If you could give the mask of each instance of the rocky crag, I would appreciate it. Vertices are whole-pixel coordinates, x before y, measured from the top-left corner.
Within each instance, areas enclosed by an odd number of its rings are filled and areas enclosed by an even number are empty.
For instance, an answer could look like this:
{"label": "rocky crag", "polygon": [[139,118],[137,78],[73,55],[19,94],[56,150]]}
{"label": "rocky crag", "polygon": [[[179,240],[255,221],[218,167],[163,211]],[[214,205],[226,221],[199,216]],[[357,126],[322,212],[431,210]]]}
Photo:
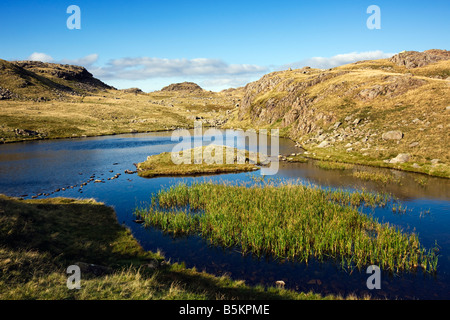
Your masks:
{"label": "rocky crag", "polygon": [[[359,62],[327,70],[306,68],[270,73],[245,87],[244,94],[235,118],[229,125],[263,128],[279,128],[282,134],[295,140],[309,153],[318,157],[333,156],[336,160],[374,164],[403,163],[405,168],[428,173],[432,171],[439,175],[447,175],[445,166],[449,163],[450,91],[450,51],[442,50],[430,50],[423,52],[403,52],[389,59]],[[403,157],[398,161],[397,154],[407,154],[409,157]]]}

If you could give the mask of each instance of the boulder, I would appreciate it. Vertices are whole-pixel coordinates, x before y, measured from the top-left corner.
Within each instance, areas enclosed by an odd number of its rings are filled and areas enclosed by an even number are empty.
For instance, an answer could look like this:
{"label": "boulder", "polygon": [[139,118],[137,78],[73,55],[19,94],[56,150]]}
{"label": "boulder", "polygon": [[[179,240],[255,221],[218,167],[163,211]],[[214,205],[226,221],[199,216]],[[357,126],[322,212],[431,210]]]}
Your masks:
{"label": "boulder", "polygon": [[330,142],[326,141],[321,142],[317,147],[320,148],[325,148],[329,146],[330,144]]}
{"label": "boulder", "polygon": [[404,134],[400,131],[390,131],[388,132],[387,132],[382,135],[382,139],[387,140],[395,140],[399,141],[399,140],[403,139]]}
{"label": "boulder", "polygon": [[438,159],[433,159],[432,161],[431,159],[431,164],[434,165],[435,165],[439,164],[440,160]]}
{"label": "boulder", "polygon": [[389,163],[393,164],[402,163],[408,162],[410,159],[410,155],[408,154],[400,154],[396,157],[394,158],[389,161]]}

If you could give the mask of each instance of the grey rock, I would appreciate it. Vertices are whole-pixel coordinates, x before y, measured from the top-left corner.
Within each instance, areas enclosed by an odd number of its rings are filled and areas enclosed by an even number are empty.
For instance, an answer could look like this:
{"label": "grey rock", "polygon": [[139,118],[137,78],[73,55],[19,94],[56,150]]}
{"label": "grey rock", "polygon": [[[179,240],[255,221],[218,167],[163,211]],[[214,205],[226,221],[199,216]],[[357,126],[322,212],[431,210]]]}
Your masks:
{"label": "grey rock", "polygon": [[320,148],[325,148],[329,146],[330,146],[330,142],[326,141],[321,142],[317,147]]}
{"label": "grey rock", "polygon": [[387,140],[399,140],[403,139],[403,133],[400,131],[390,131],[388,132],[387,132],[382,135],[382,139]]}
{"label": "grey rock", "polygon": [[441,161],[438,159],[434,159],[432,160],[431,161],[432,165],[435,165],[439,163]]}
{"label": "grey rock", "polygon": [[402,163],[408,162],[410,159],[410,155],[408,154],[400,154],[396,157],[394,158],[389,161],[389,163],[393,164]]}
{"label": "grey rock", "polygon": [[338,129],[342,124],[341,122],[336,122],[333,127],[334,129]]}

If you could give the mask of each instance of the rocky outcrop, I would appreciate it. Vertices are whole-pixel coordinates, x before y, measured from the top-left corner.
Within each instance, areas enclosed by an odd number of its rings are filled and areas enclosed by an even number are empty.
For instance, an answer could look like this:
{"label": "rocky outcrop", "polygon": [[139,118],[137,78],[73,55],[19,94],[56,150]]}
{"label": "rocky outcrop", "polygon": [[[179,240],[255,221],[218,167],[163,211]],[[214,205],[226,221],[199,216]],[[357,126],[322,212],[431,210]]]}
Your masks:
{"label": "rocky outcrop", "polygon": [[336,120],[331,116],[321,112],[317,112],[313,105],[323,99],[323,96],[311,96],[306,93],[306,90],[316,85],[348,73],[345,71],[332,73],[328,72],[316,73],[318,71],[305,66],[305,68],[289,72],[293,74],[312,75],[302,82],[284,76],[283,72],[277,72],[266,75],[259,80],[249,84],[245,88],[245,94],[240,106],[239,115],[239,119],[242,120],[247,117],[257,124],[272,124],[281,120],[281,125],[285,127],[298,123],[292,130],[306,134],[316,129],[316,125],[317,121],[322,121],[326,123],[330,123]]}
{"label": "rocky outcrop", "polygon": [[176,91],[182,91],[191,93],[196,92],[202,92],[203,90],[200,86],[194,83],[190,82],[182,82],[184,83],[180,83],[172,84],[161,89],[161,91],[169,91],[167,92]]}
{"label": "rocky outcrop", "polygon": [[400,66],[404,66],[408,69],[414,69],[412,68],[422,67],[427,65],[433,63],[443,60],[450,60],[450,51],[444,50],[433,49],[426,51],[422,52],[412,51],[408,51],[400,53],[392,57],[392,58],[388,60]]}
{"label": "rocky outcrop", "polygon": [[375,85],[370,88],[364,89],[358,93],[358,98],[364,101],[370,101],[375,99],[380,96],[389,97],[395,97],[400,95],[408,91],[419,87],[428,83],[422,79],[418,79],[409,75],[397,75],[395,76],[387,76],[383,79],[385,83]]}
{"label": "rocky outcrop", "polygon": [[125,93],[138,94],[144,94],[144,93],[141,89],[137,88],[130,88],[128,89],[123,89],[122,91]]}

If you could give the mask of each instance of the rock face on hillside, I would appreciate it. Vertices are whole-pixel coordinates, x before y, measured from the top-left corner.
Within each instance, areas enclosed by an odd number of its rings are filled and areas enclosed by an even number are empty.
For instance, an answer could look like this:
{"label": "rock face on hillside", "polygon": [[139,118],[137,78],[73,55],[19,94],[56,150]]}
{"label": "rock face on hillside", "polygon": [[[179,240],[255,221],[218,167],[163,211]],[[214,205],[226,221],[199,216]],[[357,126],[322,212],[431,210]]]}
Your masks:
{"label": "rock face on hillside", "polygon": [[443,60],[450,60],[450,51],[444,50],[433,49],[426,51],[422,52],[412,51],[407,51],[396,55],[392,57],[392,58],[388,60],[400,66],[404,66],[408,69],[411,69],[419,67],[423,67],[429,64],[437,62]]}
{"label": "rock face on hillside", "polygon": [[200,86],[194,83],[190,82],[182,82],[184,83],[180,83],[172,84],[161,89],[161,91],[168,91],[168,92],[172,91],[176,91],[191,92],[189,93],[196,92],[202,92],[203,90]]}

